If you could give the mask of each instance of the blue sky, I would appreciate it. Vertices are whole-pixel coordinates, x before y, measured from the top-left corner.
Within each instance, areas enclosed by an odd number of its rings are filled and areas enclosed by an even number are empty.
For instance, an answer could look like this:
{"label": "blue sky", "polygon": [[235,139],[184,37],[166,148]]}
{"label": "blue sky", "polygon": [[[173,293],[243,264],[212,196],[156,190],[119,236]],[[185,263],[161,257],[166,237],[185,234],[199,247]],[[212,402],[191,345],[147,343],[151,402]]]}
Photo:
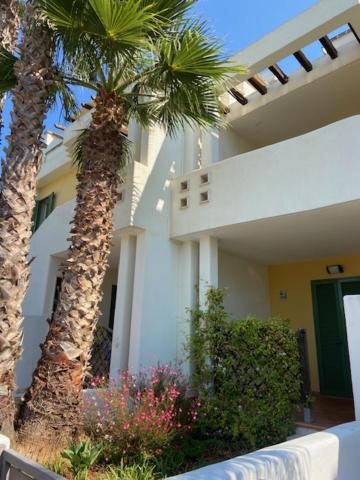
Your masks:
{"label": "blue sky", "polygon": [[[257,40],[280,25],[309,7],[317,1],[315,0],[222,0],[199,0],[195,8],[195,14],[208,21],[211,32],[221,39],[228,54],[232,54],[245,47]],[[54,123],[64,123],[60,109],[53,109],[48,115],[46,122],[46,129],[54,129]],[[5,109],[4,116],[5,125],[8,125],[9,118],[10,102],[8,102]],[[86,92],[79,92],[80,101],[85,101],[89,94]],[[7,128],[5,128],[2,136],[7,135]],[[4,145],[3,140],[0,144]]]}

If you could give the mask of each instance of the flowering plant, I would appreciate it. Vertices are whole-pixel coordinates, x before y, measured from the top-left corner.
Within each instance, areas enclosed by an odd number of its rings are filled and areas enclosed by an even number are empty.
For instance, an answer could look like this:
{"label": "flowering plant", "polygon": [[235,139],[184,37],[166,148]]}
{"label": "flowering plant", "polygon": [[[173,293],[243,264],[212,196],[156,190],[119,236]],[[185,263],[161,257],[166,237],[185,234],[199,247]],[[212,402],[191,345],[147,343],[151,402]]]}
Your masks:
{"label": "flowering plant", "polygon": [[[111,382],[107,389],[95,390],[85,403],[86,423],[90,434],[104,445],[105,455],[112,458],[132,457],[141,454],[160,455],[176,436],[189,430],[197,419],[199,406],[197,402],[187,398],[187,381],[179,371],[168,366],[157,366],[147,371],[143,370],[138,375],[134,375],[127,371],[121,372],[118,384]],[[96,378],[93,382],[95,388],[102,381]]]}

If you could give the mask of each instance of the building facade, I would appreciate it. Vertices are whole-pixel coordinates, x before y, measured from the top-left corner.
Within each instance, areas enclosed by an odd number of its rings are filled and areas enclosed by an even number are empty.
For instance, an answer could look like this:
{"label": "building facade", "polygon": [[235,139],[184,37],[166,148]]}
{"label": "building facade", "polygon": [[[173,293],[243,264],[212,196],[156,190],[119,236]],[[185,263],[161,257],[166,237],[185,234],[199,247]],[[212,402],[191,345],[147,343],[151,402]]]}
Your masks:
{"label": "building facade", "polygon": [[[188,309],[203,303],[208,285],[227,287],[226,310],[236,319],[251,314],[264,319],[274,315],[288,319],[294,329],[304,328],[307,332],[312,390],[329,395],[351,397],[351,383],[342,297],[349,293],[360,293],[360,94],[360,6],[357,0],[323,0],[236,55],[232,60],[248,66],[247,74],[233,79],[233,90],[222,95],[228,125],[220,131],[202,132],[190,128],[171,139],[158,127],[145,131],[134,124],[129,125],[129,137],[133,144],[133,161],[123,174],[125,182],[120,186],[120,199],[114,211],[114,237],[109,269],[104,280],[101,324],[112,330],[111,376],[126,368],[134,370],[161,362],[172,362],[186,358],[182,347],[191,331]],[[36,228],[31,243],[32,270],[30,287],[24,303],[24,355],[18,366],[18,385],[26,388],[40,351],[38,346],[47,329],[47,319],[52,313],[60,265],[68,247],[69,225],[74,210],[76,179],[70,153],[75,138],[90,119],[91,111],[84,109],[81,116],[65,128],[62,136],[51,134],[44,165],[39,177]]]}

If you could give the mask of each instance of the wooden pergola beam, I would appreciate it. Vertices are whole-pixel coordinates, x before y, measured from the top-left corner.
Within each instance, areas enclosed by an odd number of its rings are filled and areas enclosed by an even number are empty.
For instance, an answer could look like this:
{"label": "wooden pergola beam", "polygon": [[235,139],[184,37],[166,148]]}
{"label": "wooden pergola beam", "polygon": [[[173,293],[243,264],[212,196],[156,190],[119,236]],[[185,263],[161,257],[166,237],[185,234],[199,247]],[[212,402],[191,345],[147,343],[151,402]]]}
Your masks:
{"label": "wooden pergola beam", "polygon": [[88,103],[82,103],[82,107],[88,110],[92,110],[94,108],[93,105],[92,105]]}
{"label": "wooden pergola beam", "polygon": [[330,58],[334,60],[335,59],[338,57],[338,52],[332,42],[327,35],[324,36],[319,39],[319,40],[321,44],[327,53],[330,57]]}
{"label": "wooden pergola beam", "polygon": [[289,78],[281,68],[276,64],[273,65],[269,67],[269,69],[272,74],[279,80],[281,84],[285,84],[288,83],[289,79]]}
{"label": "wooden pergola beam", "polygon": [[267,88],[264,82],[259,75],[257,75],[248,79],[249,84],[253,86],[261,95],[263,95],[267,94]]}
{"label": "wooden pergola beam", "polygon": [[313,67],[312,63],[310,61],[306,56],[301,50],[299,50],[293,54],[296,59],[305,70],[307,72],[308,72],[312,71]]}
{"label": "wooden pergola beam", "polygon": [[234,88],[231,88],[229,91],[229,92],[240,104],[245,105],[249,102],[248,101],[247,98],[242,95],[239,91]]}
{"label": "wooden pergola beam", "polygon": [[360,43],[360,38],[359,36],[353,27],[351,23],[348,23],[348,25],[351,31],[355,37],[358,42]]}

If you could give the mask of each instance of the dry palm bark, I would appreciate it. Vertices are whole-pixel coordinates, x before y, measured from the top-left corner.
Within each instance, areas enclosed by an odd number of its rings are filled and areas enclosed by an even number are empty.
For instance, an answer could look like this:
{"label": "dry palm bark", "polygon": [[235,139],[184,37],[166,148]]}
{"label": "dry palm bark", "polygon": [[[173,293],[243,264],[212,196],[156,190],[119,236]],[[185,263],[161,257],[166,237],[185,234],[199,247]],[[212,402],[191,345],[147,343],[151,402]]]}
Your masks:
{"label": "dry palm bark", "polygon": [[[16,45],[20,23],[20,20],[18,12],[18,0],[0,0],[0,43],[4,48],[10,52],[14,50]],[[2,112],[5,101],[5,95],[0,95],[0,134],[2,127]]]}
{"label": "dry palm bark", "polygon": [[62,287],[58,304],[46,339],[42,347],[42,357],[34,373],[32,384],[26,394],[21,413],[21,419],[24,423],[22,431],[25,437],[29,429],[33,430],[34,425],[40,424],[52,429],[70,433],[79,425],[82,388],[82,384],[87,371],[94,331],[99,314],[99,303],[102,297],[102,283],[107,267],[113,229],[113,209],[117,201],[119,178],[118,170],[123,146],[123,139],[120,132],[123,118],[121,100],[113,94],[108,95],[99,93],[95,101],[95,107],[88,133],[83,145],[83,161],[78,172],[77,203],[71,234],[71,242],[64,268]]}
{"label": "dry palm bark", "polygon": [[17,84],[13,91],[13,111],[11,115],[11,133],[8,138],[9,144],[6,150],[6,158],[2,165],[2,175],[0,185],[0,427],[4,431],[12,428],[14,413],[14,402],[13,397],[15,364],[21,353],[23,319],[21,305],[27,289],[29,277],[28,255],[32,223],[32,214],[36,193],[36,179],[42,160],[42,142],[43,122],[47,109],[48,92],[52,82],[51,38],[47,29],[41,23],[34,20],[34,2],[30,2],[27,6],[22,44],[20,48],[20,56],[15,65],[15,74],[17,78]]}

